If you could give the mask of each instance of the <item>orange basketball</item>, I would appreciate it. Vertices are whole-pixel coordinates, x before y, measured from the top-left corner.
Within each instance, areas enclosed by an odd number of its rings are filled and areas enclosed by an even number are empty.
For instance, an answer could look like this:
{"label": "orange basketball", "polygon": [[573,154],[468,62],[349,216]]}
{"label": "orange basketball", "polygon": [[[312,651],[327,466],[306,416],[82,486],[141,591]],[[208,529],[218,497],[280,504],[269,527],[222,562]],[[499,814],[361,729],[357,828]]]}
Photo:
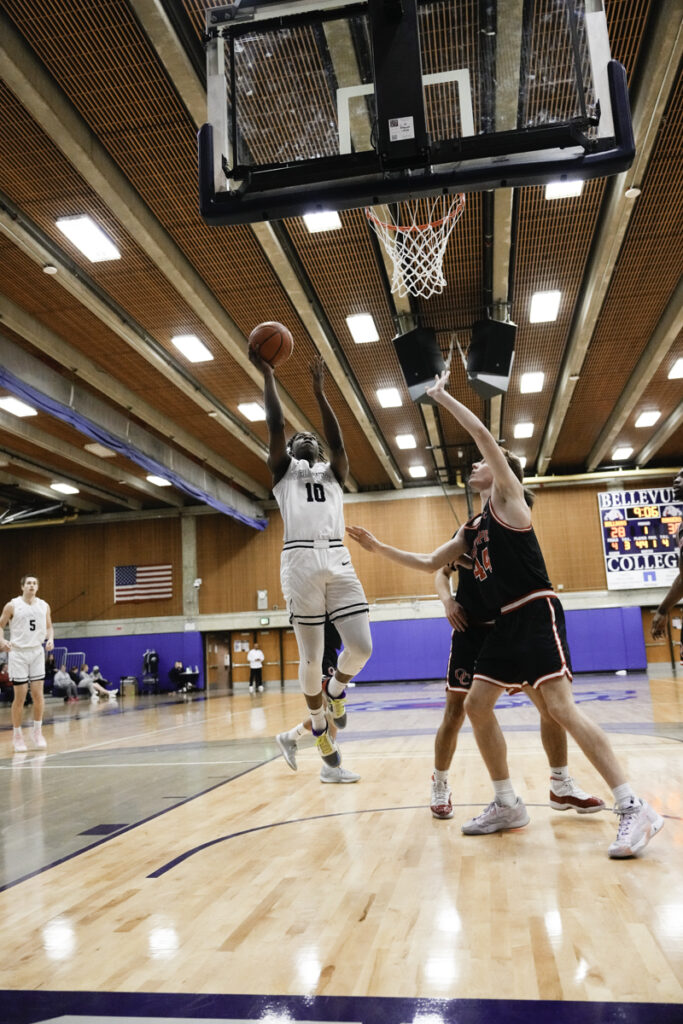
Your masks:
{"label": "orange basketball", "polygon": [[294,346],[292,334],[286,326],[277,322],[265,322],[260,324],[252,330],[249,336],[249,348],[256,353],[266,362],[275,367],[287,360],[291,356]]}

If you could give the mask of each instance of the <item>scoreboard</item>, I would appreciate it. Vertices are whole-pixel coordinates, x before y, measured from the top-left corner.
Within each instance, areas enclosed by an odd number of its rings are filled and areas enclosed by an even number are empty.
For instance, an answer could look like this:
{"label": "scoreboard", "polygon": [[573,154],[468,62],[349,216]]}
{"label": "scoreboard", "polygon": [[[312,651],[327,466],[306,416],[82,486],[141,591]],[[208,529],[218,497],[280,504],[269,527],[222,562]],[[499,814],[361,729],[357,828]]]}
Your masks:
{"label": "scoreboard", "polygon": [[677,574],[679,561],[677,541],[677,533],[682,520],[683,508],[675,501],[672,487],[656,487],[642,490],[601,492],[598,496],[608,589],[626,589],[670,586]]}

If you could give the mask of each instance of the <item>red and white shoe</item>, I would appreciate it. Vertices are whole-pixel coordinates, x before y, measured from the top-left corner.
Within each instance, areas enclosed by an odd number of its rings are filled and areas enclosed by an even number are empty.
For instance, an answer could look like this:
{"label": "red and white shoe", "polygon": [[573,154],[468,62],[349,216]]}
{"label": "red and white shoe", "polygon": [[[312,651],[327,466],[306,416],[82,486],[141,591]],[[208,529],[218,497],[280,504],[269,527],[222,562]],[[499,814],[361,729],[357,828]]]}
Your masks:
{"label": "red and white shoe", "polygon": [[447,783],[436,781],[432,775],[430,809],[432,814],[435,818],[444,819],[448,819],[453,816],[452,795]]}
{"label": "red and white shoe", "polygon": [[581,814],[593,813],[605,809],[605,802],[598,797],[587,794],[579,788],[571,777],[561,781],[551,780],[549,801],[551,808],[560,811],[572,809]]}

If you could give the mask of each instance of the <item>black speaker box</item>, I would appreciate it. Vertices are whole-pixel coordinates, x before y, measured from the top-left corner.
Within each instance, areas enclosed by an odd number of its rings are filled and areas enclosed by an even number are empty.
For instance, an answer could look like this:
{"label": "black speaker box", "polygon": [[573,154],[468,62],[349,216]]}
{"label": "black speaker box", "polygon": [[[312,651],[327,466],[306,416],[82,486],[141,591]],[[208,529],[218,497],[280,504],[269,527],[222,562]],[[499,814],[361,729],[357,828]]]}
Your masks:
{"label": "black speaker box", "polygon": [[474,323],[472,329],[472,337],[468,352],[466,369],[468,380],[474,390],[484,398],[489,398],[507,392],[514,355],[514,345],[517,326],[512,323],[486,319]]}
{"label": "black speaker box", "polygon": [[393,342],[410,396],[416,402],[433,404],[432,400],[425,394],[425,388],[433,383],[435,376],[443,372],[445,366],[444,359],[437,341],[435,330],[430,328],[416,328],[411,331],[395,337]]}

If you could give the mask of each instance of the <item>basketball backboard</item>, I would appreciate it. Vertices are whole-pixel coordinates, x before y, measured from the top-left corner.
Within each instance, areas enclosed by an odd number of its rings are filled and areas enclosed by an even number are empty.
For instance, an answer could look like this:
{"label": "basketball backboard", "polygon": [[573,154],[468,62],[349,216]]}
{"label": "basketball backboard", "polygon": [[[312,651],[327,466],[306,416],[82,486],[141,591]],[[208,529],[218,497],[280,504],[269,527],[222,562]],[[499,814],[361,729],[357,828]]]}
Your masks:
{"label": "basketball backboard", "polygon": [[206,10],[208,122],[199,132],[200,208],[207,223],[243,223],[420,198],[425,196],[601,176],[625,170],[633,160],[634,148],[624,68],[611,58],[603,0],[503,0],[485,5],[474,0],[288,0],[238,0]]}

